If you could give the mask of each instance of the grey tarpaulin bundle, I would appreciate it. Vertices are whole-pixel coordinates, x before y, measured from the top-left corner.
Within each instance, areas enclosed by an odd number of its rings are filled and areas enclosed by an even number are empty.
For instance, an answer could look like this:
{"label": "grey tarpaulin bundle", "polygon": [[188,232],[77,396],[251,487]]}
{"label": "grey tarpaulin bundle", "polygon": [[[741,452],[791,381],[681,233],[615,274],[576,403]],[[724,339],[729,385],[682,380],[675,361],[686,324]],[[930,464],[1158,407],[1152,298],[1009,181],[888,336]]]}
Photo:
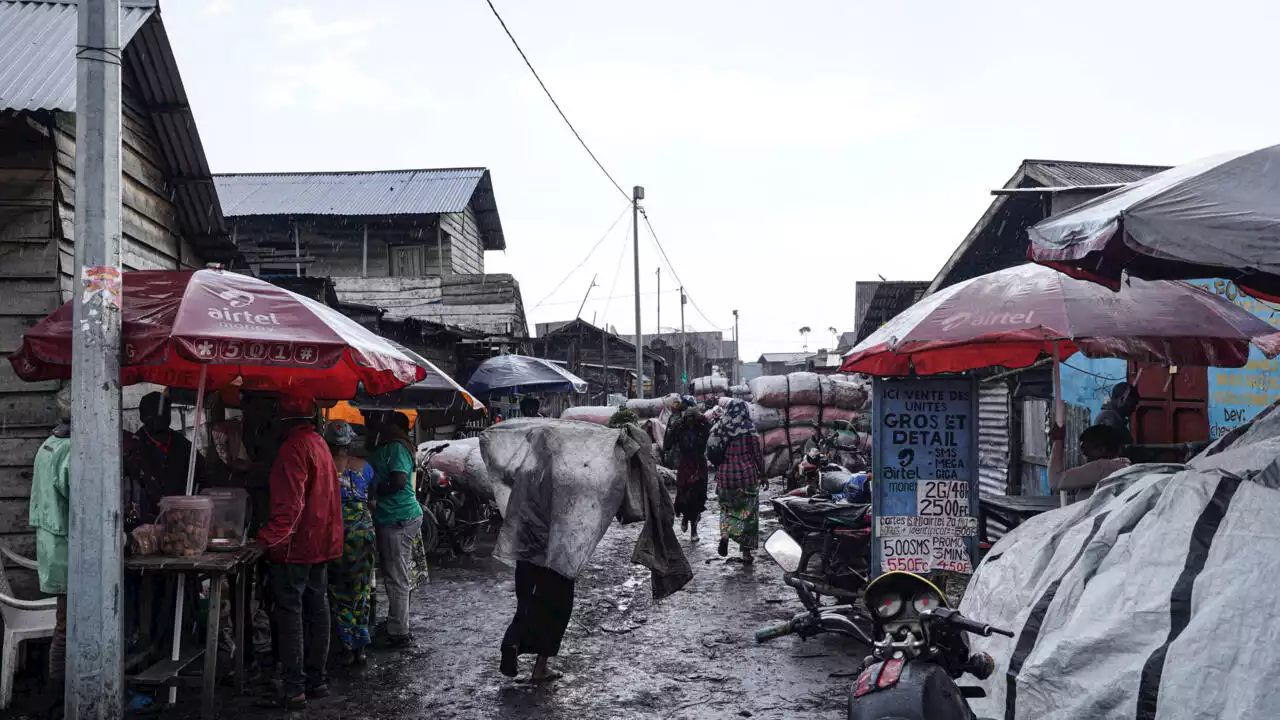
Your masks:
{"label": "grey tarpaulin bundle", "polygon": [[652,570],[653,596],[658,599],[677,591],[693,576],[673,529],[674,511],[670,497],[660,482],[647,435],[635,425],[616,430],[588,423],[538,419],[518,419],[498,423],[481,434],[481,450],[491,477],[511,490],[494,556],[510,564],[521,559],[553,570],[573,579],[588,562],[615,515],[622,523],[645,521],[631,560]]}
{"label": "grey tarpaulin bundle", "polygon": [[1002,538],[975,573],[960,609],[969,617],[1014,631],[1015,638],[973,638],[973,649],[996,657],[997,671],[983,684],[988,697],[972,701],[978,715],[1009,720],[1099,718],[1240,718],[1272,719],[1280,716],[1280,615],[1272,601],[1275,579],[1280,576],[1280,411],[1272,404],[1251,423],[1229,433],[1186,465],[1136,465],[1105,480],[1090,500],[1037,516]]}

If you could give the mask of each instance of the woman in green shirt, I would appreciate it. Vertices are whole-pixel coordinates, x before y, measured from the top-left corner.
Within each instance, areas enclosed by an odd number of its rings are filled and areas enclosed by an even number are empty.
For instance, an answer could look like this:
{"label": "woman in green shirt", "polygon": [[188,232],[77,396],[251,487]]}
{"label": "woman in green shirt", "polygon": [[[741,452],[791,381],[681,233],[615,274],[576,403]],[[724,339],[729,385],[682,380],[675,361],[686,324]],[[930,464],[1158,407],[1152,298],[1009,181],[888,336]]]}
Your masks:
{"label": "woman in green shirt", "polygon": [[373,442],[374,448],[367,460],[374,473],[371,491],[376,539],[382,574],[385,581],[389,604],[387,627],[388,643],[393,647],[407,647],[413,643],[409,622],[413,542],[420,533],[423,511],[416,498],[412,482],[415,466],[415,449],[409,438],[409,420],[403,413],[393,413],[386,421],[376,426]]}

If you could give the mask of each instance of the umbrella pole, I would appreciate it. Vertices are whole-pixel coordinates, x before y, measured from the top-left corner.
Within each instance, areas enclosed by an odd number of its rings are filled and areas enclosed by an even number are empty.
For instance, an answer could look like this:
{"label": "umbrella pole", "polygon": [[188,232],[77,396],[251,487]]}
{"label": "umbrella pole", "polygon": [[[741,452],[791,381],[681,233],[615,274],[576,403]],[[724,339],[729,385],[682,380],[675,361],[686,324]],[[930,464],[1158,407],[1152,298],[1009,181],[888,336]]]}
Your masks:
{"label": "umbrella pole", "polygon": [[[1054,421],[1056,427],[1065,427],[1065,413],[1061,383],[1061,372],[1059,354],[1059,344],[1056,340],[1053,345],[1053,367]],[[1067,495],[1066,491],[1059,491],[1060,506],[1067,506]],[[1052,454],[1052,447],[1049,452]]]}
{"label": "umbrella pole", "polygon": [[[198,384],[192,446],[187,471],[186,494],[192,495],[194,487],[194,477],[201,436],[204,405],[204,398],[207,375],[207,364],[201,364]],[[177,584],[171,659],[176,662],[180,657],[181,645],[181,632],[185,595],[186,577],[180,577]],[[169,688],[168,704],[172,707],[176,702],[178,689],[174,686]]]}

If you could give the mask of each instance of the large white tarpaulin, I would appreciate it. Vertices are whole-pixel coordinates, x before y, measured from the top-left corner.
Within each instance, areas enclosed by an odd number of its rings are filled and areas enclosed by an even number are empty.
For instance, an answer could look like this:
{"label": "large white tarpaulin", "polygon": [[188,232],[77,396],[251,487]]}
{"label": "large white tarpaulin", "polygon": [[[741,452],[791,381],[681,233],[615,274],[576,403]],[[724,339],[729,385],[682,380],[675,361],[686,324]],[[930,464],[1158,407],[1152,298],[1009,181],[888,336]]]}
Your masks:
{"label": "large white tarpaulin", "polygon": [[987,556],[972,579],[961,608],[968,617],[1012,630],[1015,638],[974,638],[972,649],[991,653],[998,669],[983,685],[989,697],[972,701],[977,715],[1008,720],[1100,718],[1193,718],[1280,719],[1280,616],[1274,608],[1274,583],[1280,572],[1280,414],[1274,404],[1249,424],[1221,438],[1188,465],[1139,465],[1110,477],[1088,501],[1038,516],[1004,537]]}

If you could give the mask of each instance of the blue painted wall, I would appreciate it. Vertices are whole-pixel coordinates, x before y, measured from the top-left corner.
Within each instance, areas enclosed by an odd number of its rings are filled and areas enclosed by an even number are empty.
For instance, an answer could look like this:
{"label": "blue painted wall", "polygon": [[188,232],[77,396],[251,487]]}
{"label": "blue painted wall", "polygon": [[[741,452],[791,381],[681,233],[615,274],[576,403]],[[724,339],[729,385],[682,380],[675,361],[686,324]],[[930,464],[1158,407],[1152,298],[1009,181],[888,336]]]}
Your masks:
{"label": "blue painted wall", "polygon": [[1089,409],[1091,417],[1095,416],[1101,409],[1104,402],[1110,395],[1112,387],[1126,378],[1127,362],[1119,359],[1091,359],[1077,353],[1062,364],[1061,375],[1063,398],[1065,403]]}
{"label": "blue painted wall", "polygon": [[[1208,372],[1210,392],[1209,403],[1210,435],[1215,438],[1253,418],[1257,413],[1280,397],[1280,376],[1276,360],[1268,360],[1255,348],[1246,367],[1237,369],[1222,369],[1210,368]],[[1273,326],[1280,327],[1280,308],[1242,294],[1232,282],[1223,280],[1200,280],[1193,283],[1219,295],[1247,310]]]}

